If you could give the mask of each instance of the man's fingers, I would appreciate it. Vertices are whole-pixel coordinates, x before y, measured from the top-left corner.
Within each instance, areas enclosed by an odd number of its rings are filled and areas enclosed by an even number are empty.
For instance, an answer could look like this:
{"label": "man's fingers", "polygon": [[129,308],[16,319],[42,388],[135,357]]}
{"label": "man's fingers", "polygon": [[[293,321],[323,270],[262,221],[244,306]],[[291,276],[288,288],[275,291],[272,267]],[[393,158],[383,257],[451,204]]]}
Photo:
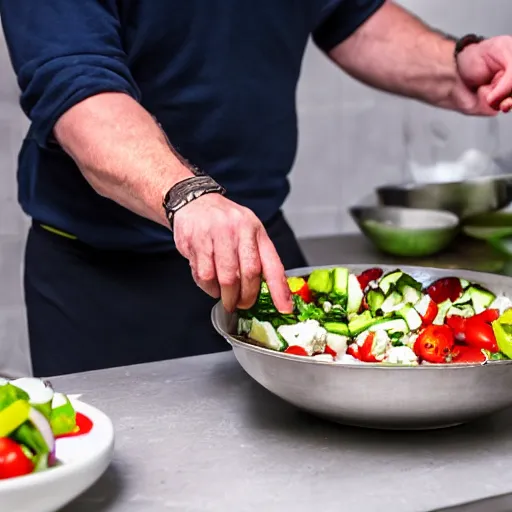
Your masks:
{"label": "man's fingers", "polygon": [[194,255],[190,259],[190,265],[192,269],[192,275],[197,285],[210,296],[217,299],[221,297],[213,256],[213,245],[211,240],[203,240],[201,247],[201,251]]}
{"label": "man's fingers", "polygon": [[238,304],[240,295],[240,274],[238,256],[238,235],[226,226],[223,226],[215,233],[213,250],[214,249],[215,268],[218,282],[220,286],[221,297],[225,308],[228,312],[233,312]]}
{"label": "man's fingers", "polygon": [[512,109],[512,98],[510,97],[502,101],[500,105],[500,109],[503,113],[507,113],[511,111]]}
{"label": "man's fingers", "polygon": [[260,288],[261,276],[262,269],[261,264],[259,250],[254,229],[246,228],[240,232],[239,239],[238,254],[241,282],[240,298],[237,306],[241,309],[247,309],[251,307],[257,299]]}
{"label": "man's fingers", "polygon": [[272,242],[263,228],[259,233],[258,240],[258,244],[263,273],[265,279],[267,283],[274,303],[277,309],[282,313],[291,313],[293,310],[293,304],[290,290],[286,278],[284,268],[277,252]]}
{"label": "man's fingers", "polygon": [[511,95],[512,91],[512,68],[508,68],[496,82],[494,86],[491,85],[491,90],[487,98],[488,103],[492,106],[500,104],[504,100]]}

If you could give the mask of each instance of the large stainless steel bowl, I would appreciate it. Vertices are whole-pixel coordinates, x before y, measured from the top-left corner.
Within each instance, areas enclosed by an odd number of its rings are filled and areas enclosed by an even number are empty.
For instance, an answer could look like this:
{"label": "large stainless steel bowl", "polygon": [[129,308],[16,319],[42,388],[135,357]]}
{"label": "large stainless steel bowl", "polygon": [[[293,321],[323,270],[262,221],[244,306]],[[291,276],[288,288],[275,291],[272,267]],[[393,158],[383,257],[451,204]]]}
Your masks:
{"label": "large stainless steel bowl", "polygon": [[378,187],[376,191],[381,204],[385,206],[398,206],[412,208],[446,210],[456,214],[461,218],[485,212],[497,210],[504,207],[512,201],[512,174],[484,177],[457,182],[390,185]]}
{"label": "large stainless steel bowl", "polygon": [[[430,365],[415,367],[386,366],[377,364],[351,365],[322,362],[306,358],[299,358],[257,347],[238,340],[232,336],[236,326],[236,315],[227,314],[219,302],[212,311],[212,321],[216,329],[232,346],[237,360],[250,376],[271,392],[297,407],[324,418],[348,425],[387,429],[421,429],[440,428],[465,423],[501,410],[512,405],[512,361],[489,362],[484,365]],[[400,268],[425,285],[440,277],[454,275],[482,284],[497,293],[504,293],[512,297],[512,278],[484,273],[404,266]],[[373,265],[343,265],[355,272],[359,272]],[[304,275],[310,272],[311,268],[293,270],[289,275]],[[376,265],[388,272],[396,267]]]}

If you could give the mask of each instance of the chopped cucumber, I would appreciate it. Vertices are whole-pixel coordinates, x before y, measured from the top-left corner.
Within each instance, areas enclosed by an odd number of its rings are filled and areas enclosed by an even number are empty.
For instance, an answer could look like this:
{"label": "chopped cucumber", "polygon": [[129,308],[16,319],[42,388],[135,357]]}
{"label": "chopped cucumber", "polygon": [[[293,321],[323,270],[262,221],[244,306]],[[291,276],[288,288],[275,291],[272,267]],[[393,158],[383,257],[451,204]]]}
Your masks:
{"label": "chopped cucumber", "polygon": [[270,322],[265,321],[261,322],[257,319],[253,317],[250,331],[248,337],[258,342],[267,348],[278,351],[282,351],[287,348],[287,344],[278,334]]}
{"label": "chopped cucumber", "polygon": [[[347,307],[347,314],[356,313],[360,310],[364,295],[358,280],[354,274],[348,274],[348,284]],[[336,278],[335,280],[335,290],[336,288]]]}
{"label": "chopped cucumber", "polygon": [[366,301],[371,312],[373,316],[376,316],[379,311],[384,303],[385,299],[384,293],[379,289],[373,289],[368,292],[366,297]]}
{"label": "chopped cucumber", "polygon": [[318,269],[312,271],[307,281],[308,287],[310,291],[316,294],[330,294],[333,288],[333,284],[332,271],[328,269]]}
{"label": "chopped cucumber", "polygon": [[476,314],[478,314],[482,312],[490,306],[496,297],[492,292],[478,285],[471,284],[457,300],[452,304],[455,306],[471,303]]}
{"label": "chopped cucumber", "polygon": [[471,296],[472,303],[476,314],[478,314],[482,312],[488,308],[496,298],[496,297],[493,293],[486,289],[477,285],[472,285],[468,290]]}
{"label": "chopped cucumber", "polygon": [[447,314],[447,313],[452,306],[453,304],[449,299],[439,304],[438,305],[438,313],[436,317],[433,322],[434,325],[443,325],[445,321]]}
{"label": "chopped cucumber", "polygon": [[414,279],[413,277],[407,274],[403,273],[399,278],[396,283],[396,287],[399,292],[403,294],[406,287],[412,288],[420,293],[422,290],[422,284]]}
{"label": "chopped cucumber", "polygon": [[461,304],[457,306],[452,306],[448,311],[446,316],[460,316],[466,318],[468,318],[475,315],[475,311],[471,304],[467,303],[468,304]]}
{"label": "chopped cucumber", "polygon": [[418,312],[414,309],[413,305],[407,304],[401,309],[396,313],[403,318],[406,322],[410,330],[413,331],[419,329],[422,325],[422,319]]}
{"label": "chopped cucumber", "polygon": [[400,308],[400,306],[403,302],[403,298],[401,294],[395,290],[390,293],[381,306],[381,310],[385,315],[390,313]]}
{"label": "chopped cucumber", "polygon": [[423,295],[419,302],[414,305],[414,306],[416,310],[420,315],[420,316],[425,317],[426,314],[429,308],[432,301],[432,300],[429,295]]}
{"label": "chopped cucumber", "polygon": [[[332,292],[336,295],[342,297],[346,297],[348,293],[349,287],[349,269],[341,267],[338,267],[333,269],[333,287]],[[358,279],[353,276],[357,280]]]}
{"label": "chopped cucumber", "polygon": [[459,280],[462,288],[464,290],[470,286],[470,282],[464,279],[460,278]]}
{"label": "chopped cucumber", "polygon": [[239,317],[241,318],[238,318],[237,330],[237,334],[240,335],[246,335],[250,333],[252,323],[252,319],[248,319]]}
{"label": "chopped cucumber", "polygon": [[470,288],[467,288],[462,294],[453,304],[455,306],[468,303],[471,302],[472,298]]}
{"label": "chopped cucumber", "polygon": [[385,295],[387,295],[392,285],[396,284],[397,282],[403,274],[403,272],[399,270],[395,270],[381,277],[378,283],[379,286]]}
{"label": "chopped cucumber", "polygon": [[349,328],[347,324],[339,322],[326,322],[323,326],[326,331],[330,333],[338,334],[344,336],[349,336],[350,334]]}
{"label": "chopped cucumber", "polygon": [[422,299],[423,295],[421,292],[414,288],[407,285],[403,288],[402,292],[404,301],[406,304],[410,304],[415,305]]}
{"label": "chopped cucumber", "polygon": [[391,334],[398,333],[407,334],[410,330],[405,320],[401,319],[385,319],[387,320],[380,319],[378,322],[370,326],[368,330],[372,332],[381,331],[385,331]]}
{"label": "chopped cucumber", "polygon": [[383,321],[381,318],[373,318],[371,312],[367,310],[362,313],[362,314],[354,316],[350,321],[348,325],[349,331],[353,338],[369,328],[376,323]]}

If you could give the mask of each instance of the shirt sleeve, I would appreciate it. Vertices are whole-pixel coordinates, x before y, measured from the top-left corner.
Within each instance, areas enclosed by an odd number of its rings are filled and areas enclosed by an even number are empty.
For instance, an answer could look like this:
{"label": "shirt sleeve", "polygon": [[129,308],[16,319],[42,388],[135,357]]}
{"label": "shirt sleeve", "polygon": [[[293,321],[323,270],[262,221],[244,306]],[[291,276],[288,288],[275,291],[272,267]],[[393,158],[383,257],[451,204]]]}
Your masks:
{"label": "shirt sleeve", "polygon": [[328,52],[346,39],[351,35],[370,17],[385,3],[385,0],[327,0],[321,14],[321,18],[313,32],[313,40],[323,51]]}
{"label": "shirt sleeve", "polygon": [[52,138],[53,128],[60,116],[76,104],[91,96],[104,92],[124,92],[139,101],[140,94],[127,65],[120,34],[120,22],[115,0],[0,0],[0,16],[12,64],[16,74],[21,92],[20,105],[32,122],[31,134],[42,147]]}

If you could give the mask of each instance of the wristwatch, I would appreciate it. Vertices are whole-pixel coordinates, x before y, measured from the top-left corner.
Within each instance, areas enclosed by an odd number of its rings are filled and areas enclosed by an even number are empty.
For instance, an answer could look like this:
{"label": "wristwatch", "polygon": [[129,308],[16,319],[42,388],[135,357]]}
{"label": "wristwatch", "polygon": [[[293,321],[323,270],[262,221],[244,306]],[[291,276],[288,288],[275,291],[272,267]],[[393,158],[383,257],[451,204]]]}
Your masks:
{"label": "wristwatch", "polygon": [[456,59],[460,53],[468,46],[473,44],[477,44],[485,40],[485,37],[479,36],[475,34],[468,34],[455,41],[456,43],[454,53]]}
{"label": "wristwatch", "polygon": [[212,178],[204,173],[194,169],[195,176],[191,177],[179,182],[169,189],[165,195],[163,201],[163,206],[172,232],[173,231],[175,214],[182,208],[193,201],[207,194],[214,193],[225,195],[226,189],[220,185]]}

